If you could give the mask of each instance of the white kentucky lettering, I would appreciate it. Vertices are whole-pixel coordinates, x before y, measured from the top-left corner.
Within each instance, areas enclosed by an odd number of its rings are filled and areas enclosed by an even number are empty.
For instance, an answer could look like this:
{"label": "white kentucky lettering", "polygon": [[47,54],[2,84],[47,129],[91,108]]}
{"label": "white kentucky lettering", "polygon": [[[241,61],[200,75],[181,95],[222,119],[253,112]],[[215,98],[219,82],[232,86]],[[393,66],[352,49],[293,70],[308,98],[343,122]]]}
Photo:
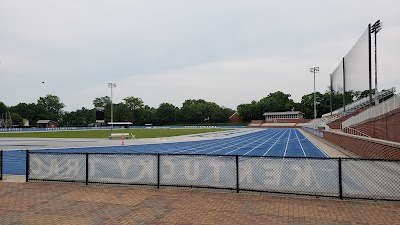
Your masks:
{"label": "white kentucky lettering", "polygon": [[50,163],[48,173],[47,177],[48,176],[55,175],[59,175],[59,163],[57,159],[50,159]]}
{"label": "white kentucky lettering", "polygon": [[225,163],[221,161],[213,161],[209,163],[210,167],[214,168],[213,169],[213,173],[214,181],[219,182],[220,180],[220,173],[221,167],[224,167],[225,165]]}
{"label": "white kentucky lettering", "polygon": [[143,167],[138,177],[138,179],[145,178],[150,178],[152,177],[153,169],[152,171],[153,160],[139,160],[140,163]]}
{"label": "white kentucky lettering", "polygon": [[43,162],[42,162],[40,158],[36,157],[33,156],[35,155],[30,155],[29,164],[30,174],[35,175],[39,175],[41,173],[42,169]]}
{"label": "white kentucky lettering", "polygon": [[90,156],[89,158],[89,176],[94,176],[96,173],[96,164],[100,162],[99,161],[98,159],[92,159]]}
{"label": "white kentucky lettering", "polygon": [[313,172],[311,167],[310,165],[306,165],[303,170],[303,168],[297,165],[293,165],[292,168],[295,172],[296,170],[296,176],[293,182],[293,186],[298,186],[303,179],[304,181],[305,186],[310,186],[311,184],[311,177]]}
{"label": "white kentucky lettering", "polygon": [[168,167],[169,173],[169,174],[164,171],[166,170],[162,170],[163,172],[163,179],[173,179],[175,175],[175,167],[174,163],[170,160],[166,160],[162,162],[165,167]]}
{"label": "white kentucky lettering", "polygon": [[67,159],[66,166],[67,168],[66,175],[71,175],[73,174],[74,176],[78,176],[79,172],[79,164],[80,160],[78,159],[69,159],[68,161]]}
{"label": "white kentucky lettering", "polygon": [[264,184],[267,185],[271,184],[276,185],[276,186],[280,184],[281,171],[281,167],[279,165],[269,164],[265,164],[264,163],[263,168],[267,170],[265,171],[266,179],[264,180]]}
{"label": "white kentucky lettering", "polygon": [[252,184],[253,182],[253,168],[251,164],[249,163],[242,164],[240,168],[239,166],[240,172],[239,170],[240,181],[241,183],[244,179],[246,183]]}
{"label": "white kentucky lettering", "polygon": [[191,180],[196,180],[199,178],[200,170],[200,165],[199,161],[187,160],[185,160],[184,163],[184,175],[186,179]]}
{"label": "white kentucky lettering", "polygon": [[132,160],[131,159],[127,159],[126,158],[125,163],[123,159],[117,159],[117,162],[121,171],[122,174],[121,174],[124,179],[127,175],[128,170],[130,165],[131,165]]}

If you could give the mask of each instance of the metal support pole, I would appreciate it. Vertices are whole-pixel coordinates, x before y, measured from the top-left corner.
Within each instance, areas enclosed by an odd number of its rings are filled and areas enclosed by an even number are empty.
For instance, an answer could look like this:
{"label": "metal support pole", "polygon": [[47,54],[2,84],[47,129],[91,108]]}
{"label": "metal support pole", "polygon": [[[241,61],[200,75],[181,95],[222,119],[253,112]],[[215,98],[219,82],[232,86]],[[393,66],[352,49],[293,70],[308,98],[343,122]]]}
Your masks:
{"label": "metal support pole", "polygon": [[346,102],[345,98],[346,94],[346,84],[345,79],[346,75],[345,68],[345,59],[343,56],[342,60],[343,64],[342,62],[343,68],[343,110],[345,113],[346,109]]}
{"label": "metal support pole", "polygon": [[319,67],[312,67],[314,68],[310,68],[310,72],[312,72],[314,77],[314,118],[315,120],[317,116],[316,103],[316,90],[315,86],[316,88],[315,79],[315,73],[319,72]]}
{"label": "metal support pole", "polygon": [[332,97],[333,93],[332,80],[332,74],[330,74],[330,113],[331,111],[330,115],[332,115],[333,111],[333,108],[332,103],[333,105]]}
{"label": "metal support pole", "polygon": [[338,172],[339,180],[338,178],[339,182],[339,198],[342,199],[343,199],[342,184],[342,163],[341,158],[339,158],[338,165],[338,170],[339,168]]}
{"label": "metal support pole", "polygon": [[157,187],[160,188],[160,153],[157,153]]}
{"label": "metal support pole", "polygon": [[239,183],[239,157],[240,156],[236,155],[236,182],[237,180],[236,185],[236,192],[239,193],[239,188],[240,190]]}
{"label": "metal support pole", "polygon": [[1,170],[0,176],[0,180],[2,180],[3,174],[3,152],[4,151],[0,150],[0,172]]}
{"label": "metal support pole", "polygon": [[86,153],[86,182],[85,180],[86,185],[88,185],[89,179],[89,153]]}
{"label": "metal support pole", "polygon": [[368,27],[368,40],[369,56],[369,99],[370,105],[371,107],[373,102],[372,99],[372,67],[371,44],[371,24],[369,24]]}
{"label": "metal support pole", "polygon": [[108,87],[111,88],[111,100],[110,98],[111,102],[111,132],[112,134],[113,126],[113,88],[117,86],[116,85],[115,83],[108,83]]}
{"label": "metal support pole", "polygon": [[316,95],[315,80],[315,68],[313,74],[314,72],[314,118],[315,120],[317,116],[316,105]]}
{"label": "metal support pole", "polygon": [[28,182],[29,178],[29,150],[26,150],[26,182]]}
{"label": "metal support pole", "polygon": [[377,33],[375,32],[375,59],[375,105],[378,105],[379,104],[378,99],[378,95],[377,80]]}

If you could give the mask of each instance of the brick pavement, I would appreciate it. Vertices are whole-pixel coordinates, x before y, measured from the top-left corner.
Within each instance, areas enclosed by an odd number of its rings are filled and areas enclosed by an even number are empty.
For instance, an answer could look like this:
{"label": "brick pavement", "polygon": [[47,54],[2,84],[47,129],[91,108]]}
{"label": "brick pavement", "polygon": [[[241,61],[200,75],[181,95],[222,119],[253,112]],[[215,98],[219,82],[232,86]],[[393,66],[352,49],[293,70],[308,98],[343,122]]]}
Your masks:
{"label": "brick pavement", "polygon": [[13,183],[2,181],[0,185],[0,224],[158,224],[400,224],[400,202],[347,200],[324,198],[268,195],[264,194],[235,193],[189,190],[161,189],[118,186],[87,186],[76,184],[39,183]]}

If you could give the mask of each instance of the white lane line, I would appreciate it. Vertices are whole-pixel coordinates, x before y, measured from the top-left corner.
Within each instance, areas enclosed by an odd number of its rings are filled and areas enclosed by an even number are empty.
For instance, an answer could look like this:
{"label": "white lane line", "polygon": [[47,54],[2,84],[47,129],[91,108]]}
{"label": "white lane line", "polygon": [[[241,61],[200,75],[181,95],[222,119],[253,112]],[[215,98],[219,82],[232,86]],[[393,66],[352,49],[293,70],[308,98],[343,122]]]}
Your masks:
{"label": "white lane line", "polygon": [[[209,148],[203,148],[206,146],[200,146],[195,148],[191,148],[186,150],[180,151],[180,152],[192,150],[196,149],[200,149],[199,150],[190,152],[191,153],[196,153],[208,150],[209,150],[212,148],[219,148],[216,150],[220,150],[219,146],[223,146],[226,144],[224,143],[229,143],[233,141],[235,143],[224,147],[230,147],[241,144],[242,142],[247,143],[249,140],[258,139],[258,137],[262,136],[265,134],[262,132],[257,132],[256,135],[251,136],[253,137],[248,137],[242,138],[238,140],[236,137],[236,139],[232,139],[226,140],[221,141],[221,139],[213,145],[206,145],[208,146],[212,146]],[[207,151],[205,154],[209,154],[210,152]],[[214,150],[213,152],[215,152]]]}
{"label": "white lane line", "polygon": [[287,150],[289,142],[290,136],[292,129],[289,129],[289,133],[285,148],[284,155],[283,157],[286,157]]}
{"label": "white lane line", "polygon": [[308,141],[315,147],[323,154],[328,158],[330,158],[330,156],[328,155],[320,148],[311,140],[306,137],[302,134],[300,133],[306,140],[307,138],[307,142]]}
{"label": "white lane line", "polygon": [[282,137],[287,131],[287,129],[285,129],[285,130],[282,134],[275,142],[271,147],[270,145],[270,148],[262,155],[265,156],[273,147],[273,146],[277,145],[276,144]]}
{"label": "white lane line", "polygon": [[[245,142],[243,143],[247,143],[246,144],[234,149],[233,150],[226,153],[224,154],[227,155],[233,152],[243,148],[249,145],[253,144],[253,143],[265,138],[265,134],[259,138],[256,139],[256,140],[249,142],[249,140],[245,140],[238,143],[227,147],[231,147],[239,144]],[[267,137],[272,134],[274,134],[274,132],[280,132],[278,131],[272,130],[271,132],[266,134],[267,136]],[[214,153],[214,152],[222,150],[223,149],[218,149],[212,152],[209,153]]]}
{"label": "white lane line", "polygon": [[[226,153],[224,154],[227,155],[231,153],[239,150],[243,148],[248,146],[248,145],[252,144],[257,141],[265,138],[265,136],[262,136],[262,137],[254,141],[248,143],[238,148],[234,149],[233,150]],[[269,132],[266,137],[275,133],[279,133],[281,131],[277,130],[273,130],[270,134]]]}
{"label": "white lane line", "polygon": [[[214,153],[220,151],[224,149],[231,148],[234,146],[235,146],[239,145],[243,143],[247,143],[247,144],[236,149],[239,149],[250,144],[259,140],[263,138],[265,134],[264,135],[264,132],[256,136],[254,136],[248,139],[245,138],[241,140],[234,140],[233,144],[228,145],[222,148],[217,148],[216,150],[208,152],[205,153],[208,154]],[[225,155],[227,154],[229,153],[225,153]],[[254,140],[255,141],[253,141],[250,140]],[[252,141],[251,142],[250,142],[248,141]],[[233,151],[235,151],[234,149]]]}
{"label": "white lane line", "polygon": [[307,157],[303,147],[301,143],[299,138],[298,137],[296,130],[295,131],[296,137],[302,150],[305,157]]}
{"label": "white lane line", "polygon": [[274,135],[270,137],[266,140],[260,144],[253,148],[247,152],[242,155],[246,155],[251,152],[257,148],[258,148],[265,143],[271,140],[271,139],[279,134],[281,134],[279,133],[283,131],[281,131],[274,134]]}

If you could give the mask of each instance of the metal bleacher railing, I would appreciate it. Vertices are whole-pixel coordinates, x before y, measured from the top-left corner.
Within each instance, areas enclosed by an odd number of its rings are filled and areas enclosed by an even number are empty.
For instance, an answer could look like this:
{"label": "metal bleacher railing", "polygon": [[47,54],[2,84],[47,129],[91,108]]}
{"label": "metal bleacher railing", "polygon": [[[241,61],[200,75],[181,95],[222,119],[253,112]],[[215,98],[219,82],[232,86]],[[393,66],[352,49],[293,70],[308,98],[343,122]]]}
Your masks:
{"label": "metal bleacher railing", "polygon": [[[332,112],[332,116],[331,113],[329,113],[323,114],[321,118],[318,118],[313,120],[309,123],[303,126],[316,129],[320,127],[324,127],[326,131],[327,130],[331,129],[326,125],[329,123],[348,115],[354,112],[367,106],[369,106],[369,97],[366,97],[347,105],[343,108],[340,108]],[[379,100],[381,100],[389,96],[394,94],[395,90],[395,88],[394,87],[386,90],[384,90],[378,93],[377,98]],[[358,135],[364,136],[366,136],[362,134]],[[373,95],[373,98],[375,98],[375,95]],[[343,111],[345,107],[346,111]]]}
{"label": "metal bleacher railing", "polygon": [[[359,100],[353,102],[345,106],[345,108],[347,111],[351,110],[356,111],[354,110],[360,109],[369,105],[369,97],[366,97]],[[396,90],[395,87],[392,87],[392,88],[385,90],[380,91],[382,92],[378,92],[377,99],[380,100],[381,100],[389,96],[394,94]],[[337,114],[344,112],[344,108],[342,107],[332,112],[332,113],[332,115]],[[331,114],[331,113],[325,113],[327,114],[323,114],[322,117],[330,116]],[[375,95],[373,95],[372,98],[375,99]]]}
{"label": "metal bleacher railing", "polygon": [[395,110],[400,108],[400,94],[396,94],[398,95],[395,95],[391,98],[381,103],[362,112],[357,115],[350,118],[345,121],[343,121],[341,125],[342,129],[362,123],[370,119],[378,117]]}

